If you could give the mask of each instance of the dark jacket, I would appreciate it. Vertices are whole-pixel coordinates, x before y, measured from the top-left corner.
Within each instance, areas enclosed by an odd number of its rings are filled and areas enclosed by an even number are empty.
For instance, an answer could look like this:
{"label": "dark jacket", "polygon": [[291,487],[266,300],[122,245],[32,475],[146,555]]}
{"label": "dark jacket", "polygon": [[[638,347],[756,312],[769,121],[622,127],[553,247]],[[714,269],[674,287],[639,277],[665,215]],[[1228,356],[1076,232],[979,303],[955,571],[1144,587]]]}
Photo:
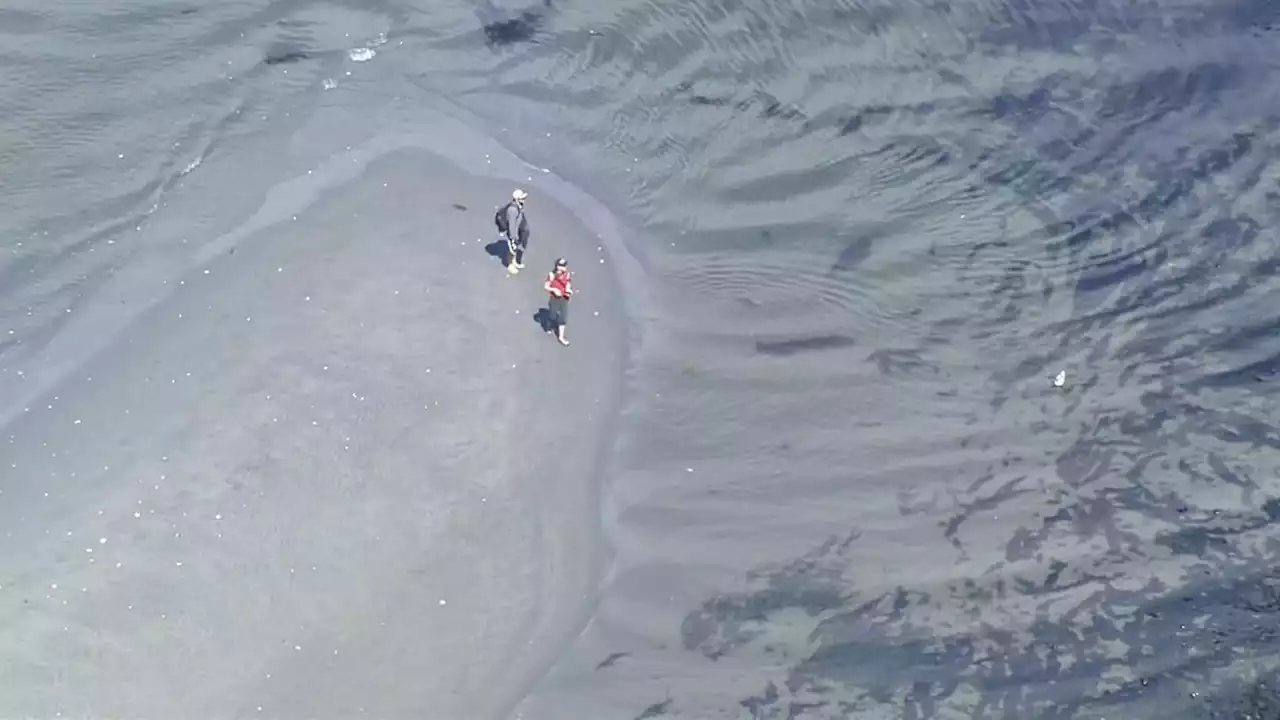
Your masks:
{"label": "dark jacket", "polygon": [[527,244],[529,235],[528,222],[522,209],[513,200],[505,208],[504,215],[507,235],[509,239],[513,240],[520,244]]}

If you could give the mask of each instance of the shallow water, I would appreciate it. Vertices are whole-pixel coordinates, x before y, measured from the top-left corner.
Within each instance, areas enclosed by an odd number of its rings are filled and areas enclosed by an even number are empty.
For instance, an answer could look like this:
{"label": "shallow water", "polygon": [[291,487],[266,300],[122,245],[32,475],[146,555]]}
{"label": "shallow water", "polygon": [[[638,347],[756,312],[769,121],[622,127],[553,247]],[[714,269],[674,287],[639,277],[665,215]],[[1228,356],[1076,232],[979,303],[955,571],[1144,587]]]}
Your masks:
{"label": "shallow water", "polygon": [[128,279],[164,275],[253,212],[268,189],[352,145],[414,125],[418,107],[448,108],[537,164],[587,188],[634,228],[627,236],[655,292],[605,493],[605,532],[614,560],[594,619],[518,711],[525,717],[1139,717],[1187,705],[1189,689],[1273,659],[1278,427],[1270,399],[1280,366],[1274,284],[1280,193],[1275,173],[1280,7],[1264,2],[849,3],[675,2],[476,4],[452,1],[417,7],[400,3],[17,3],[1,11],[0,223],[8,256],[0,269],[0,410],[18,407],[158,291]]}

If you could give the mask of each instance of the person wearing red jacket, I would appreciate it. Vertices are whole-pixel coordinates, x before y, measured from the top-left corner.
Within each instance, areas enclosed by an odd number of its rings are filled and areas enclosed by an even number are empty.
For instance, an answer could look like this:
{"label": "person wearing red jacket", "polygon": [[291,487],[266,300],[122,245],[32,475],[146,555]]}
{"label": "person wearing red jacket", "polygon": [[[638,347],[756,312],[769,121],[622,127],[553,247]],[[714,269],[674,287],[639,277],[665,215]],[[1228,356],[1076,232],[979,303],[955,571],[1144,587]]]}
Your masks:
{"label": "person wearing red jacket", "polygon": [[558,258],[555,263],[553,270],[548,274],[544,283],[544,288],[550,295],[548,306],[550,317],[548,332],[554,331],[559,342],[567,347],[570,343],[565,337],[565,333],[569,300],[576,291],[572,284],[572,275],[568,269],[567,262],[564,258]]}

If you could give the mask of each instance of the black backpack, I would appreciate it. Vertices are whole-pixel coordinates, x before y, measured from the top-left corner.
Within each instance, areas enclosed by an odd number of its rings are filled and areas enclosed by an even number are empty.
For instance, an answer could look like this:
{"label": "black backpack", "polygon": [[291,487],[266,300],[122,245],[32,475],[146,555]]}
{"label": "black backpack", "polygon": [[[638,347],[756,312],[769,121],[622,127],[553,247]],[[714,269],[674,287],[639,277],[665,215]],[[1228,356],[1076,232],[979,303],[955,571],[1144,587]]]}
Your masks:
{"label": "black backpack", "polygon": [[506,215],[506,211],[510,204],[510,203],[502,205],[498,208],[495,214],[494,219],[498,232],[504,234],[509,234],[509,229],[507,226]]}

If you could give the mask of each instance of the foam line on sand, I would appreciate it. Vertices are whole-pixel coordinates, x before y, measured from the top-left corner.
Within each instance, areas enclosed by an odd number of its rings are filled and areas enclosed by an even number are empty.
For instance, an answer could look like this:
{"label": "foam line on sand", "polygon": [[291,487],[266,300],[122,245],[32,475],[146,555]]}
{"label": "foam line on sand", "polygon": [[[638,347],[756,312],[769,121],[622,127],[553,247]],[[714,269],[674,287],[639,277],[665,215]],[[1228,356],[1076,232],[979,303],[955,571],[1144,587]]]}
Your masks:
{"label": "foam line on sand", "polygon": [[[323,193],[294,219],[266,226],[183,278],[177,289],[6,428],[11,441],[0,445],[0,523],[5,533],[0,569],[0,708],[6,716],[233,717],[351,717],[482,718],[501,712],[581,620],[598,554],[597,471],[617,408],[626,331],[612,276],[592,235],[568,210],[530,186],[533,243],[525,273],[510,278],[484,247],[493,240],[492,209],[512,190],[510,182],[470,175],[426,151],[399,149],[377,158],[360,174]],[[569,349],[542,332],[533,316],[544,303],[541,278],[558,254],[570,258],[582,294],[573,301]]]}

